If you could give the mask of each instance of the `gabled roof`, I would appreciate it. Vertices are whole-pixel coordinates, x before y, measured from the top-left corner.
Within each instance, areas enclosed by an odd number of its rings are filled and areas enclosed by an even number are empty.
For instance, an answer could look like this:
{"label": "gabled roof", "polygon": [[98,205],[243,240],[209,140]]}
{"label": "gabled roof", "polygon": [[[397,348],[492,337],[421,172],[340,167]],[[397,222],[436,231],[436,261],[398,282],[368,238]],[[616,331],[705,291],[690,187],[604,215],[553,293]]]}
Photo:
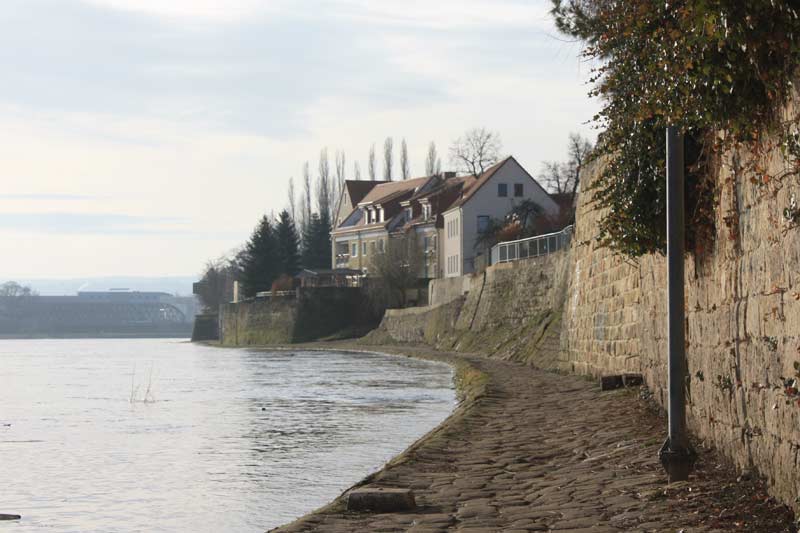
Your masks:
{"label": "gabled roof", "polygon": [[367,195],[361,200],[357,205],[375,203],[380,203],[380,201],[385,201],[394,197],[399,193],[415,190],[417,187],[421,187],[431,177],[424,177],[406,180],[386,182],[380,183],[371,189]]}
{"label": "gabled roof", "polygon": [[[412,201],[429,197],[434,196],[457,186],[467,185],[470,181],[474,180],[474,176],[461,176],[457,177],[442,178],[435,181],[439,183],[431,183],[432,186],[425,186],[420,188],[409,200]],[[435,176],[431,176],[433,182],[433,178],[438,178]]]}
{"label": "gabled roof", "polygon": [[444,211],[449,211],[465,204],[494,176],[494,174],[510,161],[514,161],[519,167],[544,194],[550,197],[550,195],[526,169],[512,156],[509,156],[485,170],[475,181],[466,188],[461,196],[449,207]]}
{"label": "gabled roof", "polygon": [[484,171],[479,177],[467,176],[475,180],[469,184],[462,194],[447,210],[459,207],[467,202],[484,184],[488,182],[495,173],[510,160],[512,160],[513,156],[510,156],[493,165]]}
{"label": "gabled roof", "polygon": [[382,181],[376,181],[372,180],[368,181],[362,180],[345,180],[345,189],[350,199],[352,207],[356,205],[363,200],[366,195],[376,186],[388,182]]}

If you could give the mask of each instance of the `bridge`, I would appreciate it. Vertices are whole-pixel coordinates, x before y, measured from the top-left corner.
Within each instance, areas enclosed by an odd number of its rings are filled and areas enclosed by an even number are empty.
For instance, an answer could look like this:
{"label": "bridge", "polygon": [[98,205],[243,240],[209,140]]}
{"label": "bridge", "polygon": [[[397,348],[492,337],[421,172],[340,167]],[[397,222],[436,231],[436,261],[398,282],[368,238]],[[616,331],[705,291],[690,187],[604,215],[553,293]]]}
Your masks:
{"label": "bridge", "polygon": [[166,293],[126,291],[81,292],[74,296],[36,296],[9,298],[0,298],[0,336],[63,336],[102,337],[125,336],[141,337],[152,336],[187,336],[191,333],[191,317],[171,302],[173,297]]}

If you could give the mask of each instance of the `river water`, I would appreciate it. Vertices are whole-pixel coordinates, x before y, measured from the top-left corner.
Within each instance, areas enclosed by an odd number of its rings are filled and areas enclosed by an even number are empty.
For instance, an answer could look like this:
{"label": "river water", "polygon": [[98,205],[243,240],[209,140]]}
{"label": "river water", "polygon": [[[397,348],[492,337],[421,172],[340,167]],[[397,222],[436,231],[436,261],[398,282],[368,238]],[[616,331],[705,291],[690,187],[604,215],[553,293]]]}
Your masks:
{"label": "river water", "polygon": [[24,515],[19,522],[0,522],[0,532],[258,532],[285,523],[330,501],[346,488],[373,471],[443,420],[455,406],[451,369],[442,364],[377,354],[330,352],[262,352],[254,350],[213,348],[177,340],[0,340],[0,512]]}

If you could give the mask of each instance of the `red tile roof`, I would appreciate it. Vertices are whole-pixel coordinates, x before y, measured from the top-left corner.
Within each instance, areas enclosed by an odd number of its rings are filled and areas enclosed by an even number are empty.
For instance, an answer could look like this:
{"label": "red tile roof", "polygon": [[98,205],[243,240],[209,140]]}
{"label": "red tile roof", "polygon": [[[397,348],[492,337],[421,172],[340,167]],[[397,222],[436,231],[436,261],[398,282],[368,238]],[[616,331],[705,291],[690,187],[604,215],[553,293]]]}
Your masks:
{"label": "red tile roof", "polygon": [[345,186],[347,193],[350,197],[351,205],[356,206],[375,186],[387,182],[380,181],[350,180],[345,180]]}
{"label": "red tile roof", "polygon": [[425,184],[431,177],[422,177],[413,179],[397,181],[385,182],[380,183],[373,188],[358,204],[378,203],[382,200],[389,199],[396,196],[399,193],[411,191]]}

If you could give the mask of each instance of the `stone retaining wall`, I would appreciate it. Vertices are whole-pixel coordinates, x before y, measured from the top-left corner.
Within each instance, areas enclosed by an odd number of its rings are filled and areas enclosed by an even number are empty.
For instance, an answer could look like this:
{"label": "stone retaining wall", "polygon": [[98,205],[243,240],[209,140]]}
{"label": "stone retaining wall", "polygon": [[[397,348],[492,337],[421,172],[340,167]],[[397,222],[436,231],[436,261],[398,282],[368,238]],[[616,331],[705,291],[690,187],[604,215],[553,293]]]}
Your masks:
{"label": "stone retaining wall", "polygon": [[464,352],[479,352],[496,358],[525,361],[547,368],[559,368],[559,338],[561,310],[566,287],[568,253],[559,252],[548,256],[492,266],[480,274],[454,278],[451,287],[462,287],[465,294],[445,303],[436,306],[387,311],[380,327],[381,331],[396,341],[428,344],[443,349]]}
{"label": "stone retaining wall", "polygon": [[[755,469],[767,479],[775,495],[798,509],[800,430],[800,403],[786,395],[783,379],[795,377],[800,359],[800,230],[787,224],[782,215],[794,195],[800,200],[800,181],[795,175],[766,185],[755,185],[747,175],[734,176],[728,165],[718,175],[720,193],[715,246],[703,259],[686,256],[686,289],[688,384],[688,421],[692,432],[715,445],[743,469]],[[642,372],[661,405],[667,404],[667,347],[666,258],[656,255],[645,256],[636,262],[624,259],[596,245],[596,227],[602,213],[584,197],[579,202],[561,339],[567,369],[593,376],[628,371]],[[777,154],[766,171],[773,176],[781,173],[785,164]]]}
{"label": "stone retaining wall", "polygon": [[[688,423],[693,433],[716,446],[741,469],[755,470],[768,480],[772,493],[800,511],[800,502],[795,500],[800,489],[800,397],[783,382],[797,377],[800,364],[800,230],[782,217],[794,197],[800,204],[800,179],[793,175],[762,185],[754,176],[736,175],[725,165],[718,175],[719,191],[715,245],[702,259],[686,256],[686,289],[688,382]],[[456,301],[423,310],[407,310],[388,314],[380,329],[396,340],[428,343],[444,349],[479,352],[492,357],[525,361],[537,366],[595,376],[628,372],[641,373],[662,406],[667,401],[667,349],[666,262],[663,256],[651,255],[632,261],[596,245],[596,227],[603,212],[584,195],[580,197],[572,249],[546,257],[490,267],[484,274],[449,282],[452,288],[463,282],[468,293]],[[777,153],[766,170],[772,176],[780,176],[787,164]],[[593,168],[583,178],[584,189],[593,181]]]}
{"label": "stone retaining wall", "polygon": [[366,297],[359,288],[329,287],[297,289],[295,295],[277,296],[222,305],[220,309],[220,342],[224,345],[235,346],[281,344],[318,340],[333,336],[341,338],[361,335],[377,325],[378,320],[374,315]]}

